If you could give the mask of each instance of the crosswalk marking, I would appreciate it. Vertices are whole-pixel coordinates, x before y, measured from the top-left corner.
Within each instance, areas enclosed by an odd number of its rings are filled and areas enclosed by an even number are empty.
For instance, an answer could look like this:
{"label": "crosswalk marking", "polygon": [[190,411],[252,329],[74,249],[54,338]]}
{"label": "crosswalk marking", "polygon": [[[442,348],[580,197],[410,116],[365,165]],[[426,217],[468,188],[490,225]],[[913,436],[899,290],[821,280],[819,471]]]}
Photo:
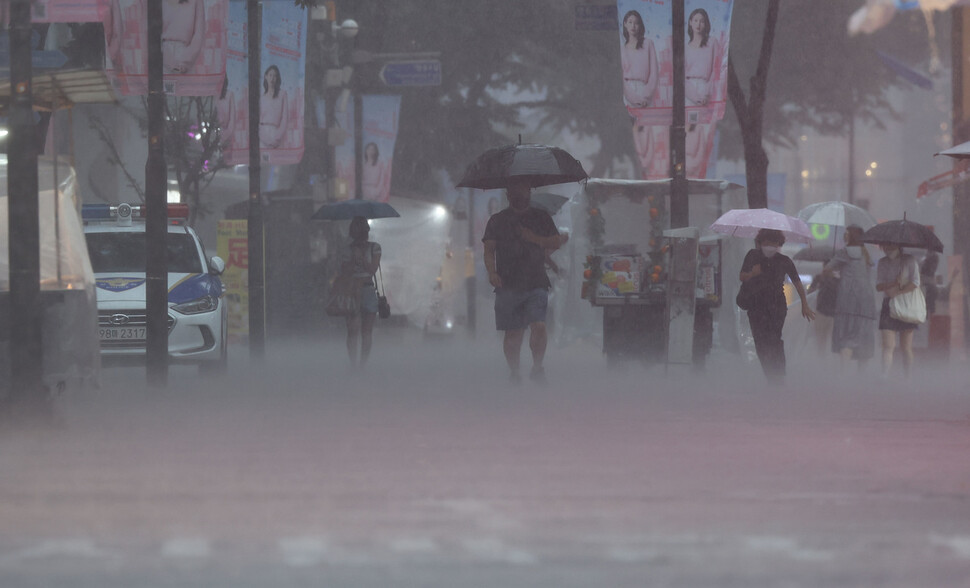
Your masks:
{"label": "crosswalk marking", "polygon": [[210,556],[211,552],[210,541],[204,538],[188,537],[190,538],[177,538],[166,541],[162,546],[161,555],[168,558],[206,558]]}
{"label": "crosswalk marking", "polygon": [[329,552],[329,542],[326,537],[312,536],[285,538],[278,540],[279,550],[286,564],[295,567],[309,567],[319,564]]}
{"label": "crosswalk marking", "polygon": [[947,537],[934,535],[930,537],[930,543],[934,545],[943,546],[948,548],[958,557],[964,559],[970,559],[970,536],[959,536]]}
{"label": "crosswalk marking", "polygon": [[43,541],[35,546],[0,555],[0,565],[6,565],[27,560],[32,560],[61,557],[102,558],[112,557],[115,555],[97,547],[92,540],[84,538],[68,538]]}

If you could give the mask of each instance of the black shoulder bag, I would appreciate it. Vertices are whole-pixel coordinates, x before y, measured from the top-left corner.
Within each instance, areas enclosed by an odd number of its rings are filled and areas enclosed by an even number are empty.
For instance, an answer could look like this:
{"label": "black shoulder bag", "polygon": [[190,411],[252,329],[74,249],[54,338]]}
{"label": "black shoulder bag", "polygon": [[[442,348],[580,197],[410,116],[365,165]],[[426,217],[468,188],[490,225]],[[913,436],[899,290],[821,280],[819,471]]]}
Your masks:
{"label": "black shoulder bag", "polygon": [[382,276],[381,268],[379,263],[379,272],[381,288],[381,292],[378,298],[378,316],[383,319],[389,318],[391,314],[391,310],[385,293]]}

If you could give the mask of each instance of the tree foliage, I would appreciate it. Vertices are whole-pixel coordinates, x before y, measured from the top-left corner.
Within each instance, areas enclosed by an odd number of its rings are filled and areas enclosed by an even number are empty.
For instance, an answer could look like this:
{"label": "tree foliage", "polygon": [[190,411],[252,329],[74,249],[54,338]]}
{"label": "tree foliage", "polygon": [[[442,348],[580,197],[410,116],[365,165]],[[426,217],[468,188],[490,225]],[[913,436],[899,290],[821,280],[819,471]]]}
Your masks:
{"label": "tree foliage", "polygon": [[[218,126],[213,97],[183,97],[167,96],[165,104],[165,115],[164,153],[166,165],[174,174],[182,200],[190,206],[189,224],[211,212],[203,197],[204,191],[219,170],[228,168],[221,160],[221,131]],[[143,203],[145,196],[143,165],[132,161],[122,153],[108,125],[99,117],[91,116],[90,128],[108,149],[110,163],[119,167],[125,178],[126,187],[131,189]],[[147,99],[142,98],[138,107],[121,106],[136,123],[147,141],[148,129]]]}
{"label": "tree foliage", "polygon": [[[429,190],[435,169],[444,168],[456,178],[473,158],[486,149],[517,140],[519,133],[538,126],[534,136],[523,136],[523,142],[540,142],[565,130],[582,139],[599,139],[601,147],[590,172],[595,175],[608,174],[616,160],[633,152],[629,121],[622,103],[616,35],[611,32],[574,30],[573,4],[552,0],[531,0],[523,2],[491,2],[423,0],[393,3],[363,0],[353,5],[353,17],[361,24],[356,46],[379,53],[441,52],[442,80],[441,87],[404,89],[399,144],[395,157],[395,185]],[[377,79],[378,63],[362,69],[358,79],[363,91],[386,92]]]}
{"label": "tree foliage", "polygon": [[[355,18],[361,27],[355,47],[376,53],[440,52],[443,72],[441,87],[404,89],[394,179],[396,192],[430,191],[437,169],[445,169],[457,178],[469,161],[486,148],[513,141],[521,130],[537,125],[542,130],[522,141],[540,141],[564,131],[600,143],[590,174],[610,175],[617,163],[633,157],[629,118],[622,105],[618,37],[614,31],[576,31],[573,18],[575,2],[532,0],[484,2],[469,0],[415,0],[391,3],[375,0],[338,4],[339,18]],[[889,27],[872,36],[848,37],[845,27],[849,16],[863,1],[820,0],[780,3],[775,40],[771,47],[771,66],[767,73],[761,126],[765,143],[792,146],[805,127],[828,133],[844,133],[849,118],[876,123],[894,115],[885,91],[897,81],[874,52],[879,48],[919,68],[930,56],[925,24],[918,13],[901,14]],[[732,63],[745,88],[758,63],[769,0],[736,1],[732,29]],[[730,110],[722,125],[720,156],[741,159],[743,142],[738,121]],[[378,82],[379,62],[356,67],[358,90],[365,92],[390,92]]]}
{"label": "tree foliage", "polygon": [[[763,128],[765,143],[792,148],[805,127],[826,134],[844,135],[850,119],[879,126],[896,115],[887,97],[887,92],[891,86],[903,83],[878,57],[877,50],[892,55],[918,70],[929,71],[934,52],[948,45],[947,37],[930,39],[923,15],[917,11],[902,13],[886,28],[872,35],[848,36],[846,25],[850,14],[863,4],[862,0],[852,2],[822,0],[814,2],[780,2],[774,42],[768,49],[771,53],[771,67],[767,73]],[[731,60],[743,85],[754,75],[760,56],[769,0],[735,1],[731,45]],[[739,159],[742,143],[738,121],[730,113],[722,125],[721,156]],[[934,17],[939,23],[947,16],[938,12]],[[943,31],[946,27],[936,26],[936,30]]]}

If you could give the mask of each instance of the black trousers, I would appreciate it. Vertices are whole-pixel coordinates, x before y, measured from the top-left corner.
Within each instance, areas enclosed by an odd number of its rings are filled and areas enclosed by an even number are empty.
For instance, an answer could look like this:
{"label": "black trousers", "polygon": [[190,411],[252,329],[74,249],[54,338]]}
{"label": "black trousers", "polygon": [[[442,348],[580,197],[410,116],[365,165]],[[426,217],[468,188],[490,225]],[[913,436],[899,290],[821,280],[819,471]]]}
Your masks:
{"label": "black trousers", "polygon": [[787,313],[787,306],[770,304],[748,311],[748,317],[757,355],[760,361],[763,371],[769,382],[776,383],[783,382],[786,370],[786,362],[782,332]]}

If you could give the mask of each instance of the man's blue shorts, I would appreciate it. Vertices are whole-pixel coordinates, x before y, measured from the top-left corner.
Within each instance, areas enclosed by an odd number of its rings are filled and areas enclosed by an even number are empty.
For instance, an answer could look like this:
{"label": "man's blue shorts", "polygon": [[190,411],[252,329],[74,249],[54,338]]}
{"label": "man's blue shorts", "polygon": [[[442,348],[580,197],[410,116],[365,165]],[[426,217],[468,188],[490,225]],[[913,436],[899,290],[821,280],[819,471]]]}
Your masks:
{"label": "man's blue shorts", "polygon": [[523,330],[531,324],[538,322],[544,323],[546,319],[548,292],[546,288],[536,288],[536,289],[524,291],[497,289],[494,309],[497,329],[502,331],[513,330]]}

